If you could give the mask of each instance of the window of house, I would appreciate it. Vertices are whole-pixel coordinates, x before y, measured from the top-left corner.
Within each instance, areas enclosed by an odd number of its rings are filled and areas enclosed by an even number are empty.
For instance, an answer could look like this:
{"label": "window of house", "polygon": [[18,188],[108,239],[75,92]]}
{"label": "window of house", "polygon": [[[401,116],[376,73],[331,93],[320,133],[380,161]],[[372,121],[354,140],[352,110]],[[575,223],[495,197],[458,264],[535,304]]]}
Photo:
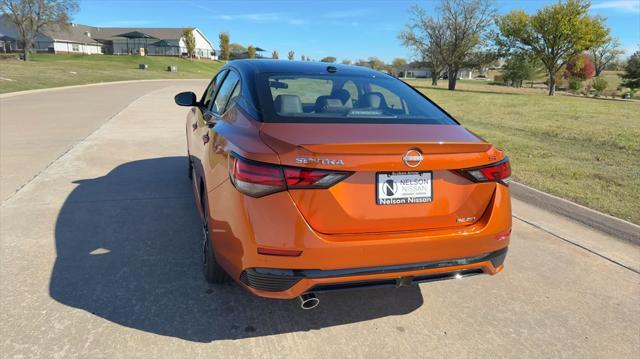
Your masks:
{"label": "window of house", "polygon": [[72,51],[74,52],[78,52],[80,51],[79,46],[79,44],[72,44]]}

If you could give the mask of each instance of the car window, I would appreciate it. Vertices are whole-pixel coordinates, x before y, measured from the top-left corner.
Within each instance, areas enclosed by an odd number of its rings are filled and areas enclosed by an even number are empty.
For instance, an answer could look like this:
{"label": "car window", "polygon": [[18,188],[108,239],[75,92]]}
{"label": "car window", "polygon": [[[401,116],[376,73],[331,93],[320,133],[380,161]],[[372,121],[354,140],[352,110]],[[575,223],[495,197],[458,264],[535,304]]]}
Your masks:
{"label": "car window", "polygon": [[354,82],[350,80],[344,83],[342,87],[342,88],[348,91],[353,101],[357,102],[359,97],[357,88]]}
{"label": "car window", "polygon": [[275,100],[278,95],[298,95],[303,104],[314,104],[317,98],[321,96],[327,96],[331,94],[333,86],[333,82],[325,79],[308,77],[294,77],[290,78],[284,77],[278,77],[272,85],[271,90],[272,99]]}
{"label": "car window", "polygon": [[241,85],[240,81],[238,81],[231,95],[225,108],[223,112],[225,112],[236,102],[240,95],[241,91]]}
{"label": "car window", "polygon": [[201,102],[204,108],[208,108],[215,93],[215,91],[217,87],[224,77],[224,75],[229,71],[227,70],[223,70],[218,73],[214,78],[209,85],[209,86],[203,95]]}
{"label": "car window", "polygon": [[370,84],[371,92],[376,92],[381,94],[384,98],[387,105],[388,106],[395,109],[402,109],[402,101],[398,95],[385,88],[375,84]]}
{"label": "car window", "polygon": [[238,75],[234,71],[230,71],[220,86],[218,90],[210,110],[216,114],[222,114],[224,111],[226,106],[239,79]]}
{"label": "car window", "polygon": [[457,122],[427,98],[403,82],[389,76],[369,75],[371,76],[355,75],[283,74],[260,74],[257,83],[259,98],[266,122],[325,123],[398,123],[443,124],[457,125]]}

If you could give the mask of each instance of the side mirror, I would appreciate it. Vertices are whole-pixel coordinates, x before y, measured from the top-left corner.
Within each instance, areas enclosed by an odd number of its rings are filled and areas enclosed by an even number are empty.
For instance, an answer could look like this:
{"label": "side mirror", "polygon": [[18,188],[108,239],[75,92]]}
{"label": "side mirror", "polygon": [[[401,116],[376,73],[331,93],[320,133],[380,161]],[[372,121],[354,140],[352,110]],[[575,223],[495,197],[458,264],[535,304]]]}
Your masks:
{"label": "side mirror", "polygon": [[197,105],[197,101],[195,93],[191,92],[184,92],[177,94],[174,98],[176,104],[180,106],[195,106]]}

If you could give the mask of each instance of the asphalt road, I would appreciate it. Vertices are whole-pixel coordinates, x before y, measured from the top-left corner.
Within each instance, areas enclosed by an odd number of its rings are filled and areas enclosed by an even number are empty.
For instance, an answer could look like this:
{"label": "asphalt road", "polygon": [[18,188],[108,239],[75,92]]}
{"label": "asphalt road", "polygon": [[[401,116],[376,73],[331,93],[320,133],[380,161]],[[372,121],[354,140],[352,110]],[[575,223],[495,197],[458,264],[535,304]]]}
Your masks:
{"label": "asphalt road", "polygon": [[[63,90],[0,100],[3,142],[7,139],[28,152],[22,161],[12,160],[3,164],[2,185],[21,189],[3,202],[0,211],[0,356],[5,357],[271,357],[592,357],[636,358],[640,356],[640,253],[638,246],[612,238],[514,199],[514,230],[505,270],[496,276],[481,276],[398,289],[381,289],[321,295],[318,309],[302,312],[295,301],[268,300],[251,296],[236,285],[208,286],[202,278],[199,265],[199,226],[188,179],[185,174],[184,109],[172,105],[172,96],[181,90],[204,88],[203,82],[146,85],[124,96],[131,84],[91,91]],[[81,130],[64,122],[83,123],[73,103],[83,106],[109,101],[116,95],[117,110],[101,104],[103,116]],[[30,133],[18,123],[28,123],[48,145],[35,148],[17,137]],[[42,121],[39,115],[55,104],[59,122]],[[3,143],[2,152],[15,157],[19,150]],[[5,171],[22,173],[20,177],[5,177]],[[39,161],[30,165],[31,155]]]}

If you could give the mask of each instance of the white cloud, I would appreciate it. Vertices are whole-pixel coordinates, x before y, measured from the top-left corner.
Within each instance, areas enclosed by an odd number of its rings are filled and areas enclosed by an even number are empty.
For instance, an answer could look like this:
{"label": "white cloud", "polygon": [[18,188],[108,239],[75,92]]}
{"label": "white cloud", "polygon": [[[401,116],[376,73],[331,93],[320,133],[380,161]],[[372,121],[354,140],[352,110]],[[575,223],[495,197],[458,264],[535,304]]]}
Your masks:
{"label": "white cloud", "polygon": [[592,4],[591,9],[613,9],[626,11],[634,13],[640,13],[640,0],[613,0],[611,1],[604,1]]}

